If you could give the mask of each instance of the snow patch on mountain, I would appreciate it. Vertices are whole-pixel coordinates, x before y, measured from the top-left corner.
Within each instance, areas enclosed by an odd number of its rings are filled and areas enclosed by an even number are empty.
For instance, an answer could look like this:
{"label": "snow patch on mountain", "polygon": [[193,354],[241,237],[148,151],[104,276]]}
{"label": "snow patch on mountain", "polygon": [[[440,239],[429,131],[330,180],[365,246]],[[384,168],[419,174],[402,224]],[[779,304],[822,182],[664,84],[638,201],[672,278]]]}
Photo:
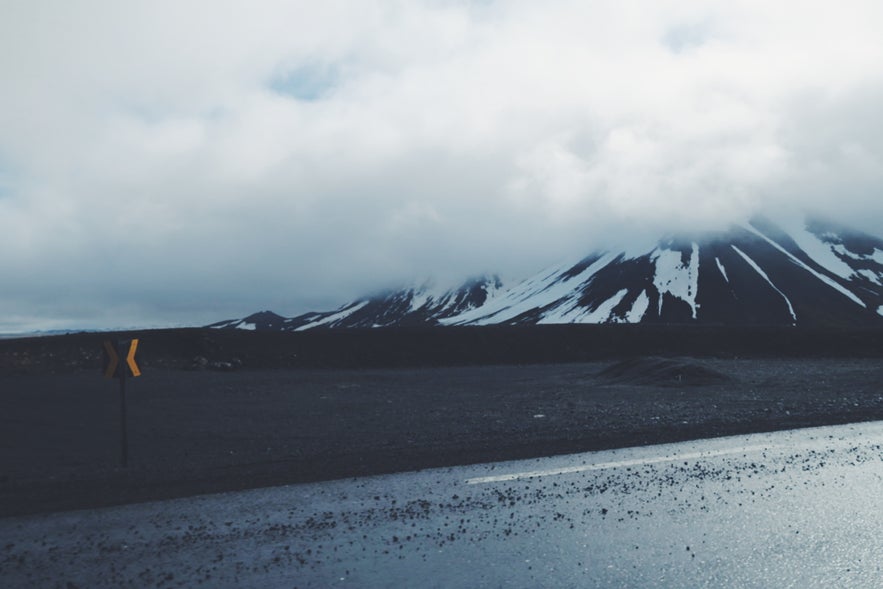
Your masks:
{"label": "snow patch on mountain", "polygon": [[411,297],[409,309],[412,312],[428,306],[443,306],[451,302],[452,294],[450,289],[442,287],[431,280],[427,280],[412,287],[408,293]]}
{"label": "snow patch on mountain", "polygon": [[[834,243],[831,247],[833,251],[842,256],[861,261],[873,261],[879,264],[883,265],[883,250],[877,248],[870,254],[865,255],[856,253],[849,250],[841,243]],[[832,239],[838,239],[835,235]]]}
{"label": "snow patch on mountain", "polygon": [[611,298],[601,303],[596,309],[592,310],[576,305],[574,305],[567,310],[562,312],[556,312],[545,314],[538,323],[545,324],[578,323],[603,323],[609,321],[613,308],[619,304],[628,292],[628,289],[622,289]]}
{"label": "snow patch on mountain", "polygon": [[880,279],[882,277],[870,270],[863,269],[857,271],[857,274],[865,278],[874,284],[878,286],[883,286]]}
{"label": "snow patch on mountain", "polygon": [[[843,258],[849,259],[863,263],[872,262],[883,267],[883,250],[875,247],[871,254],[861,254],[850,251],[843,244],[838,241],[830,245],[831,251]],[[883,272],[875,272],[871,270],[862,268],[854,270],[854,276],[860,276],[865,278],[878,286],[883,286]],[[835,237],[834,239],[840,239]]]}
{"label": "snow patch on mountain", "polygon": [[[619,254],[607,253],[574,276],[568,276],[567,271],[573,268],[573,264],[563,264],[529,279],[516,286],[509,291],[481,306],[456,316],[443,319],[439,322],[444,325],[462,325],[466,324],[485,325],[510,321],[522,314],[538,308],[549,309],[566,304],[576,288],[588,281],[600,270],[615,260]],[[543,314],[542,320],[553,323],[553,316],[551,311]]]}
{"label": "snow patch on mountain", "polygon": [[857,304],[863,307],[867,308],[864,302],[852,292],[829,277],[822,274],[811,268],[780,245],[750,225],[744,227],[761,238],[791,259],[794,263],[812,274],[826,284],[852,300]]}
{"label": "snow patch on mountain", "polygon": [[685,265],[682,261],[682,252],[675,250],[657,248],[650,256],[655,261],[656,269],[654,280],[654,285],[659,292],[658,309],[659,315],[662,316],[663,296],[666,292],[690,305],[693,319],[697,317],[696,296],[698,289],[699,247],[694,241],[689,262]]}
{"label": "snow patch on mountain", "polygon": [[334,323],[343,319],[353,314],[366,306],[370,302],[367,300],[363,300],[347,307],[331,315],[325,317],[317,321],[305,324],[295,329],[295,331],[301,331]]}
{"label": "snow patch on mountain", "polygon": [[715,257],[715,261],[718,268],[726,282],[729,283],[729,279],[727,274],[725,268],[719,259],[719,258]]}
{"label": "snow patch on mountain", "polygon": [[796,325],[797,317],[790,300],[772,281],[769,277],[760,267],[757,263],[735,245],[731,245],[732,249],[736,251],[760,276],[765,279],[768,284],[782,296],[786,303],[789,309],[789,311]]}
{"label": "snow patch on mountain", "polygon": [[636,299],[632,307],[626,315],[625,320],[626,323],[639,323],[643,318],[649,308],[650,300],[646,291],[642,291]]}
{"label": "snow patch on mountain", "polygon": [[601,304],[595,310],[581,318],[581,323],[604,323],[610,321],[613,309],[619,304],[628,292],[628,289],[622,289],[612,297]]}
{"label": "snow patch on mountain", "polygon": [[786,229],[789,235],[806,254],[815,262],[835,275],[847,280],[853,279],[855,271],[835,253],[835,244],[823,240],[807,229],[805,223],[798,225],[791,225]]}

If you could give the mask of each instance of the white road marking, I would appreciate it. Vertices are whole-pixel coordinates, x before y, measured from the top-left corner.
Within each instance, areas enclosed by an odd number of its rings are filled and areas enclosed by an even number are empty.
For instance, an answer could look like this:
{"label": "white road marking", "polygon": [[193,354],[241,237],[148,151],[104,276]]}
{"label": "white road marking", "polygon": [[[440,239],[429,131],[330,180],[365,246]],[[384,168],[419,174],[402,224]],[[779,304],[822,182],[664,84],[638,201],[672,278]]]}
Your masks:
{"label": "white road marking", "polygon": [[693,460],[725,455],[771,450],[776,447],[769,445],[753,445],[718,450],[684,453],[673,455],[618,461],[551,469],[472,478],[466,480],[465,483],[471,485],[510,481],[591,471],[654,464],[684,460]]}

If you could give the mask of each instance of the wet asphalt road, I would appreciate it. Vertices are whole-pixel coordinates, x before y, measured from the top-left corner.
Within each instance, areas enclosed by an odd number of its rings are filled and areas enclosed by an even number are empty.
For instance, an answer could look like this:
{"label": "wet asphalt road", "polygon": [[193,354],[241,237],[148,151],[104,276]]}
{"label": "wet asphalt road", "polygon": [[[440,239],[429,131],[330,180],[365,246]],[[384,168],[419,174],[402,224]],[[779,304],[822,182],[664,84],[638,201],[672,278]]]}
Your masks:
{"label": "wet asphalt road", "polygon": [[9,587],[597,587],[879,587],[883,574],[883,422],[763,434],[530,460],[272,488],[94,510],[0,519],[0,586]]}

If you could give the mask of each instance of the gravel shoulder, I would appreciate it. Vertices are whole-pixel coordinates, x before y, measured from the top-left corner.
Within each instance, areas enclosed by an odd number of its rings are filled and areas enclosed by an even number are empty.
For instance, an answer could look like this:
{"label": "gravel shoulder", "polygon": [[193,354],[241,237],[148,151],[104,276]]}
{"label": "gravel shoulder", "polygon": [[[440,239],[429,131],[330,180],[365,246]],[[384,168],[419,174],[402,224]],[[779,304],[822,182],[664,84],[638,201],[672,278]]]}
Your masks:
{"label": "gravel shoulder", "polygon": [[877,358],[770,358],[738,359],[640,357],[635,359],[548,364],[366,369],[245,369],[228,372],[154,367],[128,383],[129,468],[119,468],[119,402],[117,382],[102,379],[94,370],[76,369],[58,373],[0,374],[0,516],[87,508],[265,486],[686,440],[706,437],[883,419],[883,363]]}

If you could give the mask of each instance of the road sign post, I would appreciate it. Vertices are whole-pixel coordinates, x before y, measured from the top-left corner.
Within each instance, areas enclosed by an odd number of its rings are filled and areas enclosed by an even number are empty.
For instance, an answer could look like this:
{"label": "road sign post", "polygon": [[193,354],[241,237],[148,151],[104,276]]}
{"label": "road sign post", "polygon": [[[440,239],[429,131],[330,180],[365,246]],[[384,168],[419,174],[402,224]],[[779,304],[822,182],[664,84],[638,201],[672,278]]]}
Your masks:
{"label": "road sign post", "polygon": [[128,459],[127,415],[126,402],[126,381],[128,376],[135,377],[142,375],[136,361],[136,355],[139,339],[130,340],[105,340],[103,344],[104,358],[103,373],[106,378],[118,378],[120,385],[120,419],[121,467],[127,467]]}
{"label": "road sign post", "polygon": [[121,444],[121,467],[127,467],[128,461],[128,448],[127,425],[126,394],[125,386],[126,382],[126,376],[127,370],[123,369],[120,372],[119,383],[120,381],[120,422]]}

